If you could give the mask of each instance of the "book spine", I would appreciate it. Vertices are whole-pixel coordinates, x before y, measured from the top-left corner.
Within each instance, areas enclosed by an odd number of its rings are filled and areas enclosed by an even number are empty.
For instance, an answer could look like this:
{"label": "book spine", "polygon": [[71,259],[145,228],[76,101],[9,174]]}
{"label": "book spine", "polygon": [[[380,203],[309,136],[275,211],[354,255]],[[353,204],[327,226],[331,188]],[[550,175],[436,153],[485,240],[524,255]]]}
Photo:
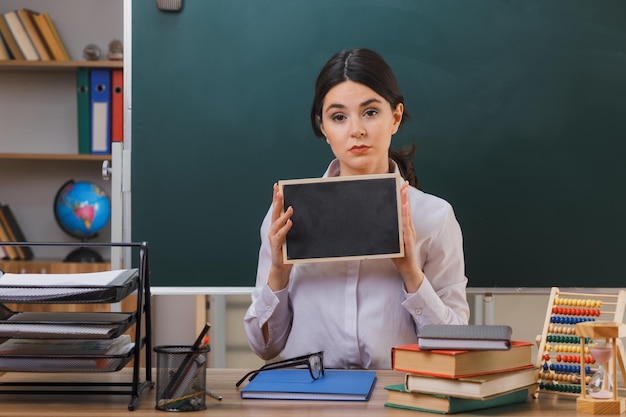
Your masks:
{"label": "book spine", "polygon": [[13,60],[26,60],[21,50],[18,45],[16,40],[8,25],[4,15],[0,15],[0,31],[7,45],[9,51],[11,55]]}
{"label": "book spine", "polygon": [[[0,215],[2,215],[2,219],[8,224],[8,227],[11,231],[16,242],[26,242],[27,240],[13,212],[8,204],[6,204],[0,207]],[[28,246],[15,246],[19,251],[21,259],[26,260],[31,260],[34,256],[32,249]]]}
{"label": "book spine", "polygon": [[16,11],[11,11],[4,14],[5,19],[20,49],[26,60],[31,61],[38,61],[40,58],[23,25]]}
{"label": "book spine", "polygon": [[0,31],[0,61],[9,60],[11,59],[11,56],[4,41],[4,37]]}
{"label": "book spine", "polygon": [[33,18],[37,27],[43,38],[45,43],[49,50],[53,60],[61,61],[65,61],[68,59],[64,59],[63,52],[56,39],[49,25],[48,26],[48,22],[43,14],[34,14]]}
{"label": "book spine", "polygon": [[90,99],[90,71],[86,68],[78,68],[76,78],[77,86],[77,113],[78,135],[78,154],[91,154],[91,122]]}
{"label": "book spine", "polygon": [[48,13],[43,12],[43,15],[47,23],[51,30],[54,37],[60,48],[62,56],[62,60],[69,61],[70,59],[68,52],[62,40],[56,27]]}
{"label": "book spine", "polygon": [[50,54],[40,33],[34,21],[33,15],[36,13],[32,11],[27,9],[19,9],[17,13],[31,41],[39,56],[41,61],[50,61],[51,59]]}

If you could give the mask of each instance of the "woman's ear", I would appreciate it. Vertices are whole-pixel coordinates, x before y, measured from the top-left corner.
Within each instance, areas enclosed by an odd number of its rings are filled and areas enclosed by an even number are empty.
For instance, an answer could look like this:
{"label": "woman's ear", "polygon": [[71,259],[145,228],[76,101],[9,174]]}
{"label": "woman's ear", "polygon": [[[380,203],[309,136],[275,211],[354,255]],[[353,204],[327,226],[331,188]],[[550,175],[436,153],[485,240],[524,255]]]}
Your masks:
{"label": "woman's ear", "polygon": [[396,133],[397,133],[398,130],[402,120],[404,110],[404,106],[403,103],[398,103],[393,111],[393,118],[392,135]]}
{"label": "woman's ear", "polygon": [[320,130],[323,135],[325,137],[327,144],[328,142],[328,138],[327,140],[326,135],[323,126],[321,122],[321,119],[318,115],[317,120],[317,122]]}

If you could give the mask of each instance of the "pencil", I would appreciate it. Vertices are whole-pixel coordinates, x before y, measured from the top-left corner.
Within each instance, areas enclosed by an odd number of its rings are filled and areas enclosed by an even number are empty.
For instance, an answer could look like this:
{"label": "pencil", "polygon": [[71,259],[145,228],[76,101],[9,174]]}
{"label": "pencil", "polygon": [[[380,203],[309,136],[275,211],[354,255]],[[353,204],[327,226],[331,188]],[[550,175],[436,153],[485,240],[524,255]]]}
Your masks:
{"label": "pencil", "polygon": [[164,406],[179,402],[191,398],[199,396],[205,394],[201,391],[199,391],[193,393],[182,396],[178,398],[166,400],[160,400],[158,404],[160,406]]}
{"label": "pencil", "polygon": [[205,394],[215,399],[220,401],[222,400],[222,396],[217,393],[216,392],[211,390],[207,390]]}

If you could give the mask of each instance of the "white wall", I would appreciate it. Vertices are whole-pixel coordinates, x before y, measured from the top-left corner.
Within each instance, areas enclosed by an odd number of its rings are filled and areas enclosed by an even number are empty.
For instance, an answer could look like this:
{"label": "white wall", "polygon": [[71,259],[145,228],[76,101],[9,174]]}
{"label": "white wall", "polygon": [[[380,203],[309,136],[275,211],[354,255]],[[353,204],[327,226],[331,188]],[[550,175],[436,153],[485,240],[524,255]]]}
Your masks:
{"label": "white wall", "polygon": [[[77,116],[75,71],[13,71],[3,70],[0,75],[0,153],[77,153]],[[110,182],[104,181],[101,175],[101,161],[42,161],[0,160],[0,202],[10,205],[27,239],[31,241],[78,241],[64,233],[56,224],[52,208],[57,190],[68,180],[85,180],[97,183],[110,193],[111,187]],[[123,38],[123,0],[1,0],[0,13],[21,8],[29,8],[38,12],[48,12],[73,60],[82,60],[82,50],[89,42],[98,45],[106,57],[109,41]],[[66,248],[32,247],[37,258],[63,258],[68,252]],[[110,241],[110,228],[106,227],[94,241],[104,242]]]}

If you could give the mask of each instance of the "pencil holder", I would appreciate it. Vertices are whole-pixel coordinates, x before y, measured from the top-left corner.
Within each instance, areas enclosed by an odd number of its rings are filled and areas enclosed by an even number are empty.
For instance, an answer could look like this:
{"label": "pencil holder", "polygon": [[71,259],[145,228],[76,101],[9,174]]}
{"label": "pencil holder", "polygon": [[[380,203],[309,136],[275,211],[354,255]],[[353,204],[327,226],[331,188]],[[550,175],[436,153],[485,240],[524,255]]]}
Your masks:
{"label": "pencil holder", "polygon": [[157,357],[156,394],[156,409],[166,411],[196,411],[206,409],[206,367],[207,359],[206,355],[210,348],[206,347],[195,349],[191,346],[180,345],[154,346]]}

